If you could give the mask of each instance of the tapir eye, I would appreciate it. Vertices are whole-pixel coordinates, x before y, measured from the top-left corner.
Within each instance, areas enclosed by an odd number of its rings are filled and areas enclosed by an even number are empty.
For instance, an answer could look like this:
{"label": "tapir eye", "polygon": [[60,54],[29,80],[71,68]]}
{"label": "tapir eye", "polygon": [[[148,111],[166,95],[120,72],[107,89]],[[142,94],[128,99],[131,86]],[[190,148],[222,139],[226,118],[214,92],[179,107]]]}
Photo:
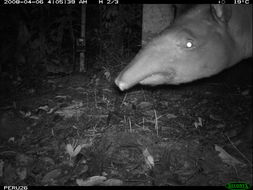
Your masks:
{"label": "tapir eye", "polygon": [[185,47],[189,49],[190,49],[194,48],[194,44],[192,40],[186,40]]}
{"label": "tapir eye", "polygon": [[193,45],[194,44],[190,41],[189,40],[186,44],[187,49],[188,48],[191,48]]}

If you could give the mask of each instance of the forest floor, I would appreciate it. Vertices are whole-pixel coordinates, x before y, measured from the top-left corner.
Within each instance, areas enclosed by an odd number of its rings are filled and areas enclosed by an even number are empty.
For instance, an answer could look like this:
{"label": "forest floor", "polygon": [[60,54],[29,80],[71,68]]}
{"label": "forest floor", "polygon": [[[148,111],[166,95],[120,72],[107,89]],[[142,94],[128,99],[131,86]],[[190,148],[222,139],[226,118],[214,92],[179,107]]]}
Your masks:
{"label": "forest floor", "polygon": [[180,86],[161,86],[150,88],[139,85],[126,92],[120,92],[113,82],[113,78],[101,72],[88,76],[80,75],[66,76],[62,78],[53,78],[47,79],[48,86],[39,93],[29,90],[26,95],[3,103],[0,108],[0,185],[66,185],[91,186],[96,185],[153,186],[224,186],[231,182],[245,182],[252,185],[252,144],[237,137],[249,123],[252,103],[252,84],[238,84],[234,82],[218,82],[220,78],[207,79]]}

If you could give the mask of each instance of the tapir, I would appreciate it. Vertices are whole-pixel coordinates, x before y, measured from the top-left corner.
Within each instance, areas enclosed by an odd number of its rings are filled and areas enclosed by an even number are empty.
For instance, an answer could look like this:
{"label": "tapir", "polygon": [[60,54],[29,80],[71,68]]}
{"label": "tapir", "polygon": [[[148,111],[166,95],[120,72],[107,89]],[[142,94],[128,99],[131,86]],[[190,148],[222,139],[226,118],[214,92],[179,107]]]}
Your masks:
{"label": "tapir", "polygon": [[[154,85],[167,84],[176,85],[189,82],[214,75],[236,64],[242,60],[252,56],[252,5],[245,5],[215,4],[211,5],[207,4],[193,6],[175,19],[172,24],[149,42],[120,73],[115,80],[116,85],[123,91],[139,83],[145,85]],[[248,130],[252,131],[252,127]]]}
{"label": "tapir", "polygon": [[179,16],[173,23],[145,46],[139,52],[135,57],[118,76],[115,81],[116,85],[123,91],[139,83],[146,85],[173,84],[178,84],[190,82],[199,79],[211,76],[220,72],[225,69],[234,65],[243,59],[247,58],[252,56],[252,5],[221,5],[217,4],[213,5],[204,4],[195,6]]}

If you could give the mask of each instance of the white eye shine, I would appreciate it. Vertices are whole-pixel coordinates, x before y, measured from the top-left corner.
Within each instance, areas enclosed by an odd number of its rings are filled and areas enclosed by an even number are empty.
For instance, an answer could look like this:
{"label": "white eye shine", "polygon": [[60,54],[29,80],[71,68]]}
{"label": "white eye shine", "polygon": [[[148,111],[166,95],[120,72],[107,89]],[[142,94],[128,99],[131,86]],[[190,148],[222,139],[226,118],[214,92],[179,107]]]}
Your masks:
{"label": "white eye shine", "polygon": [[193,45],[193,43],[189,41],[186,43],[186,47],[189,48],[191,48]]}

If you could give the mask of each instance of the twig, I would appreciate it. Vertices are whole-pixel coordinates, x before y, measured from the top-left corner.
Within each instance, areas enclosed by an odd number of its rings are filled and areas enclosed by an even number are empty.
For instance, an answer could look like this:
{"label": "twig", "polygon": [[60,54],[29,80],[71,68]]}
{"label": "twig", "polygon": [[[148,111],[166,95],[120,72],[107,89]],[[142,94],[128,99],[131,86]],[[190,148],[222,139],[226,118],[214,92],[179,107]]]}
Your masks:
{"label": "twig", "polygon": [[129,122],[130,133],[132,133],[132,129],[131,122],[130,118],[128,118]]}
{"label": "twig", "polygon": [[120,103],[120,108],[122,106],[125,101],[127,97],[127,93],[126,93],[123,99],[121,105]]}
{"label": "twig", "polygon": [[157,136],[159,136],[158,131],[158,120],[156,110],[154,110],[155,116],[155,129],[157,133]]}
{"label": "twig", "polygon": [[94,92],[95,96],[95,107],[98,108],[97,106],[96,95],[96,88]]}
{"label": "twig", "polygon": [[249,162],[249,159],[237,148],[227,135],[225,135],[231,144],[235,149],[236,150],[237,150],[240,155],[241,155],[248,163],[252,168],[252,164],[250,160]]}

